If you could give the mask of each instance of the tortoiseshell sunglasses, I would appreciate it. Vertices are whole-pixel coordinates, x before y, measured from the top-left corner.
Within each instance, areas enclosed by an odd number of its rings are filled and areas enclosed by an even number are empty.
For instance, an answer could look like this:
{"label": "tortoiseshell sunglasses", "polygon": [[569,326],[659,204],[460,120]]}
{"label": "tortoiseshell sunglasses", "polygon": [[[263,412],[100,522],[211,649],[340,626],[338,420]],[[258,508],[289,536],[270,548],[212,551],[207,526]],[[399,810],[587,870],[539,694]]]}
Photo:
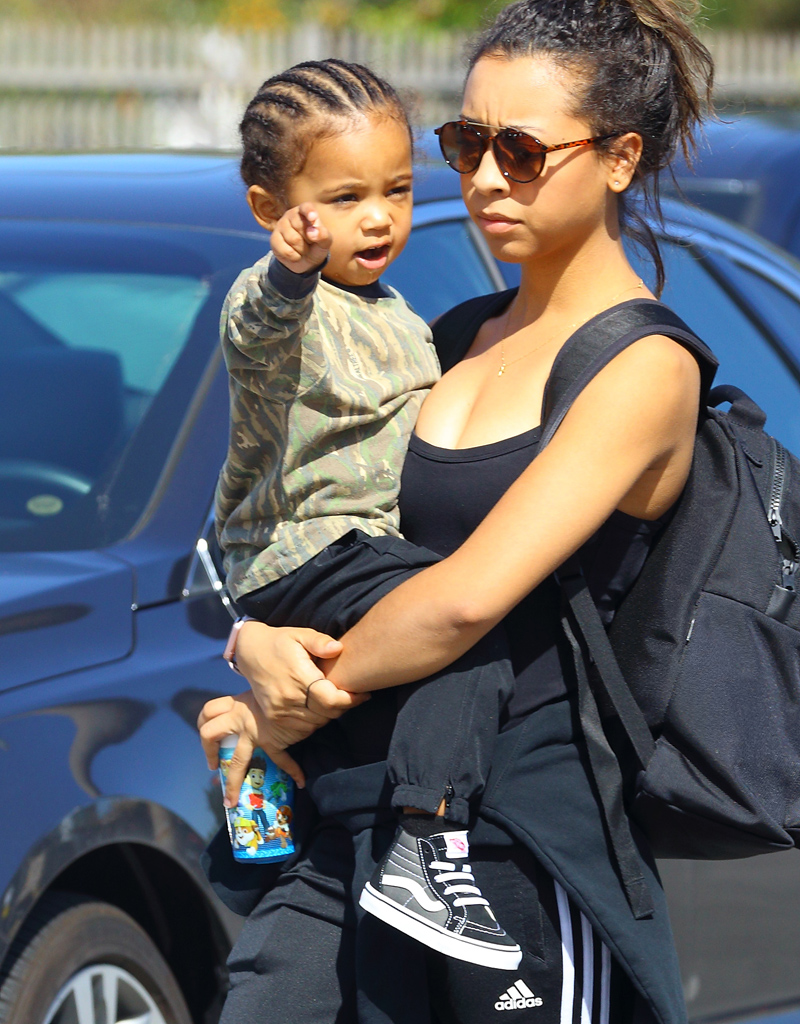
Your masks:
{"label": "tortoiseshell sunglasses", "polygon": [[510,127],[502,127],[493,135],[485,134],[478,129],[490,126],[464,120],[446,122],[435,130],[444,159],[454,170],[461,174],[472,173],[477,169],[487,148],[491,146],[495,160],[503,176],[517,183],[528,183],[540,176],[544,168],[546,153],[583,146],[613,138],[613,135],[605,135],[571,142],[548,146],[526,132]]}

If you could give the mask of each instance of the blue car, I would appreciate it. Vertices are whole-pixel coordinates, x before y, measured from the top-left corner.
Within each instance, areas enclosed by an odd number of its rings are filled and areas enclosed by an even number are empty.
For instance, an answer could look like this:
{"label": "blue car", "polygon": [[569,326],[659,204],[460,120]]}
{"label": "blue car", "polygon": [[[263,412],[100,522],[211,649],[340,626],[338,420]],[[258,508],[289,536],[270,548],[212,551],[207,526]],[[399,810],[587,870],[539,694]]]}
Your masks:
{"label": "blue car", "polygon": [[[222,299],[239,270],[263,256],[268,241],[249,216],[235,162],[227,157],[140,155],[0,158],[0,821],[0,1020],[5,1024],[214,1024],[225,993],[225,957],[240,923],[215,900],[200,867],[201,852],[222,821],[220,784],[206,769],[194,726],[205,700],[242,687],[220,657],[231,620],[214,582],[210,517],[215,482],[228,445],[228,393],[216,332]],[[661,232],[669,282],[664,298],[714,348],[722,363],[718,380],[739,383],[767,410],[771,431],[800,453],[800,267],[726,222],[670,201]],[[735,862],[667,862],[663,866],[692,1019],[740,1018],[800,1004],[800,876],[796,854]],[[406,251],[386,275],[428,320],[465,298],[512,285],[516,268],[496,265],[463,211],[456,174],[430,162],[418,170],[414,231]],[[287,1019],[265,1009],[264,1022]]]}
{"label": "blue car", "polygon": [[796,258],[800,255],[800,116],[796,110],[777,110],[728,118],[708,124],[691,170],[681,158],[673,165],[677,184],[685,198],[703,208],[733,220],[792,253]]}

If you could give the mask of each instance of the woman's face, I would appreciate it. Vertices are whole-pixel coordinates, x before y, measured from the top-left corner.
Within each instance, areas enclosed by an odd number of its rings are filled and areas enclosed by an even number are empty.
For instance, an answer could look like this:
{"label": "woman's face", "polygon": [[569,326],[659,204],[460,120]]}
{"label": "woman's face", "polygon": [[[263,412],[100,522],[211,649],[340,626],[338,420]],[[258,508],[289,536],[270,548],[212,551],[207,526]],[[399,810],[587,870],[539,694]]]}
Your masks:
{"label": "woman's face", "polygon": [[[612,175],[611,160],[591,144],[546,155],[543,173],[531,183],[515,183],[502,175],[488,147],[476,171],[461,176],[462,195],[470,215],[481,230],[494,256],[506,262],[525,263],[560,253],[572,257],[599,232],[603,233],[616,225],[616,210],[609,187]],[[526,130],[545,145],[553,145],[588,138],[593,134],[590,126],[570,113],[581,85],[576,77],[546,56],[509,59],[489,57],[480,58],[467,79],[462,109],[463,119],[498,128],[507,126]]]}

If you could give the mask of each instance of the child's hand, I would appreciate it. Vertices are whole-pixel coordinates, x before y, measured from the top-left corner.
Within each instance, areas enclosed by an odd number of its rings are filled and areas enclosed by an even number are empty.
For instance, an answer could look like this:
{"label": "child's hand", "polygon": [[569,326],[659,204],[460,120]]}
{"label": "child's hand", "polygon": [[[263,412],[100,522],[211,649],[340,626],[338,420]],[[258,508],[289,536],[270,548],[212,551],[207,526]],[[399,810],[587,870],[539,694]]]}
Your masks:
{"label": "child's hand", "polygon": [[320,267],[325,261],[332,243],[332,237],[325,227],[312,203],[306,202],[285,212],[271,233],[271,246],[276,258],[292,272],[301,274]]}

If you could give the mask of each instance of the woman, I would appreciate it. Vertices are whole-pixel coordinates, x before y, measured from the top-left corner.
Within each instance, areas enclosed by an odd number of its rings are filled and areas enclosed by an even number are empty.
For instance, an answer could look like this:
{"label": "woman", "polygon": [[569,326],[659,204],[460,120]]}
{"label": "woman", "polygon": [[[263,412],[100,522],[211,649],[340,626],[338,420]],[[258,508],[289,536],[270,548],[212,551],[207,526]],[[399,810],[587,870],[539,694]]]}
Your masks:
{"label": "woman", "polygon": [[[233,987],[222,1021],[269,1020],[264,1003],[292,992],[292,1021],[420,1021],[482,1022],[505,1009],[536,1021],[621,1019],[632,1014],[672,1022],[686,1016],[663,898],[643,845],[639,873],[655,907],[632,914],[586,766],[553,572],[578,550],[594,594],[611,616],[640,569],[649,544],[682,491],[691,462],[701,389],[699,364],[686,349],[662,334],[643,338],[613,360],[578,397],[549,446],[537,455],[542,395],[557,353],[576,328],[604,309],[649,294],[630,266],[621,242],[625,192],[633,183],[651,190],[678,144],[686,147],[700,111],[699,91],[710,86],[710,59],[673,0],[522,0],[503,11],[474,46],[459,122],[440,129],[444,152],[461,177],[463,200],[496,258],[521,265],[521,287],[506,307],[463,337],[463,358],[444,375],[423,404],[403,474],[401,508],[404,535],[445,557],[383,598],[337,645],[316,633],[247,623],[240,632],[236,659],[268,712],[264,717],[251,696],[210,702],[200,719],[203,741],[213,763],[215,741],[232,731],[258,738],[269,754],[306,737],[345,709],[352,693],[372,692],[372,699],[307,740],[301,757],[319,815],[300,861],[284,873],[251,916],[231,959]],[[501,622],[511,645],[516,681],[504,718],[470,856],[477,883],[526,953],[514,976],[439,957],[355,912],[353,896],[385,849],[381,759],[386,753],[396,701],[391,687],[426,677],[454,661]]]}

